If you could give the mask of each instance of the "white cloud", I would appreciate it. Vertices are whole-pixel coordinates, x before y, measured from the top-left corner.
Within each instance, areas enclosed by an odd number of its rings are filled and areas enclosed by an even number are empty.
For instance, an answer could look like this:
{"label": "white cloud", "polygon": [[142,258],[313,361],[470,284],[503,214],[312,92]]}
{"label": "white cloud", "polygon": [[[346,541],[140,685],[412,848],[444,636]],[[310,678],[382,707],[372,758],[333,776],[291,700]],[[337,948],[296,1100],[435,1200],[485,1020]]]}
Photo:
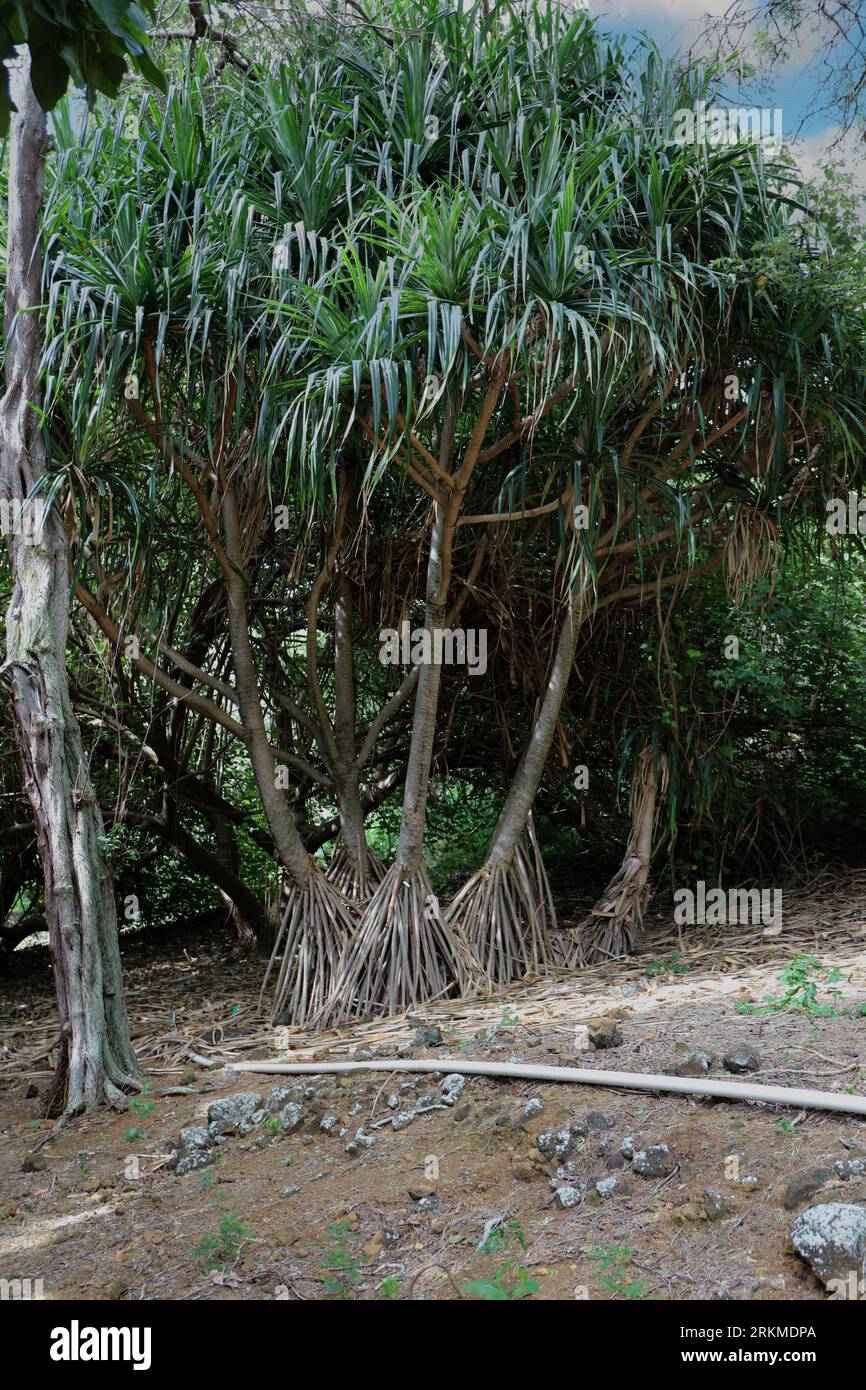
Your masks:
{"label": "white cloud", "polygon": [[730,0],[617,0],[612,4],[596,3],[590,0],[590,10],[607,18],[632,21],[663,20],[672,25],[701,20],[707,15],[722,16],[730,5]]}
{"label": "white cloud", "polygon": [[804,176],[808,178],[820,177],[824,168],[831,164],[843,164],[848,172],[853,174],[856,187],[866,192],[866,148],[857,132],[850,131],[840,137],[840,127],[832,126],[812,136],[801,138],[790,143],[791,150]]}
{"label": "white cloud", "polygon": [[[722,18],[731,7],[732,0],[588,0],[589,12],[603,22],[625,24],[637,30],[644,29],[652,32],[658,25],[684,49],[700,50],[700,40],[711,22]],[[798,30],[797,39],[788,56],[778,64],[777,72],[802,70],[819,52],[826,34],[819,25],[806,22]],[[747,56],[752,51],[753,33],[761,24],[752,23],[743,31],[738,24],[734,35],[737,48]],[[759,15],[759,7],[746,4],[742,7],[746,14]]]}

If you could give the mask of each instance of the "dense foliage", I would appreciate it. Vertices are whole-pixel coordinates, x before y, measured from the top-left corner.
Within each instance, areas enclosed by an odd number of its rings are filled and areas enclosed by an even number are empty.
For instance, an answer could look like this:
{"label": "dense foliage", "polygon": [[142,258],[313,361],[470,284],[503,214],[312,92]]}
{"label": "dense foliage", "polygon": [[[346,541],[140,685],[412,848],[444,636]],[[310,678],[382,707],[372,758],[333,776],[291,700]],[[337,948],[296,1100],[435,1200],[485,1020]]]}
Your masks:
{"label": "dense foliage", "polygon": [[[288,867],[281,820],[250,761],[249,720],[237,690],[250,677],[279,796],[306,846],[324,865],[364,827],[350,855],[359,901],[406,834],[399,798],[419,749],[412,721],[418,674],[381,663],[381,631],[430,618],[428,556],[440,511],[453,507],[443,612],[487,636],[487,670],[446,669],[433,708],[432,785],[419,793],[430,884],[446,900],[483,861],[546,693],[565,611],[583,604],[535,807],[535,831],[555,892],[587,900],[617,867],[630,829],[628,788],[644,747],[668,769],[654,850],[661,875],[783,880],[824,860],[857,855],[866,818],[862,777],[864,621],[859,535],[831,538],[824,525],[826,501],[858,486],[864,398],[863,243],[853,201],[799,187],[791,164],[748,143],[701,149],[670,142],[674,112],[719,93],[724,71],[667,64],[647,42],[609,41],[585,15],[567,18],[554,6],[438,9],[417,0],[388,8],[387,28],[323,18],[302,42],[244,72],[203,48],[166,52],[167,95],[132,89],[122,104],[57,108],[45,217],[45,406],[51,465],[42,498],[65,517],[78,610],[69,655],[74,699],[89,745],[124,919],[158,922],[229,909],[243,937],[272,938]],[[11,755],[0,805],[0,915],[11,921],[39,906],[37,863]],[[250,670],[239,646],[234,577],[241,576]]]}

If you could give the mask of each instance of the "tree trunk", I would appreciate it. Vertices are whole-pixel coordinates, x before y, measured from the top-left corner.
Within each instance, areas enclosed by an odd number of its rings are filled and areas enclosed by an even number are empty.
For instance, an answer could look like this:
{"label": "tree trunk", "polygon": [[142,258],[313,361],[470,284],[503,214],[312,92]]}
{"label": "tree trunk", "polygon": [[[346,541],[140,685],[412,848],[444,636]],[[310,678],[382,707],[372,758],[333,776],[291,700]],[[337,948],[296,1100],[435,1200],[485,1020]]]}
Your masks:
{"label": "tree trunk", "polygon": [[487,975],[499,985],[542,970],[550,963],[553,953],[551,934],[556,925],[555,907],[532,823],[531,812],[549,754],[569,680],[578,634],[587,610],[587,589],[582,568],[575,578],[544,697],[529,742],[513,780],[482,868],[467,881],[448,907],[448,922],[461,930]]}
{"label": "tree trunk", "polygon": [[262,987],[262,997],[273,969],[280,960],[271,1012],[275,1020],[298,1026],[311,1023],[319,1015],[334,984],[354,925],[348,900],[320,872],[304,846],[284,792],[277,786],[274,761],[266,730],[250,636],[240,533],[240,521],[234,490],[222,481],[222,513],[226,554],[233,570],[226,577],[228,620],[238,703],[247,737],[253,771],[262,804],[279,856],[288,874],[281,922]]}
{"label": "tree trunk", "polygon": [[2,675],[9,688],[25,786],[33,811],[44,880],[44,898],[58,999],[61,1034],[60,1055],[49,1102],[50,1111],[68,1117],[108,1101],[120,1102],[125,1088],[135,1087],[138,1069],[129,1039],[112,884],[103,853],[104,825],[89,779],[87,762],[69,695],[65,658],[69,613],[68,541],[59,516],[53,510],[33,532],[20,522],[20,507],[45,471],[46,462],[37,409],[40,353],[41,264],[38,241],[43,190],[46,120],[30,85],[28,63],[16,67],[13,78],[16,109],[11,128],[5,330],[9,344],[5,366],[6,391],[0,406],[0,495],[10,513],[10,546],[13,588],[6,624],[7,646]]}
{"label": "tree trunk", "polygon": [[334,735],[338,757],[333,771],[344,850],[357,886],[357,896],[366,896],[368,870],[368,850],[364,827],[364,815],[360,793],[360,775],[357,763],[355,735],[356,705],[353,660],[351,583],[346,575],[340,575],[337,581],[334,614],[335,706]]}
{"label": "tree trunk", "polygon": [[[235,947],[240,954],[245,955],[252,951],[258,941],[264,938],[264,914],[259,914],[255,919],[244,913],[237,896],[215,880],[217,889],[229,913],[235,932]],[[209,818],[215,837],[218,857],[233,878],[240,881],[240,868],[238,851],[234,828],[225,816],[213,811]]]}
{"label": "tree trunk", "polygon": [[[396,860],[369,898],[353,938],[341,980],[321,1018],[333,1023],[348,1015],[364,1015],[370,1012],[399,1013],[432,998],[472,992],[483,984],[483,973],[459,926],[447,921],[430,883],[423,857],[423,841],[441,681],[441,647],[435,636],[444,626],[451,574],[454,534],[484,438],[506,380],[507,364],[500,361],[485,392],[463,460],[446,496],[440,492],[435,501],[425,589],[425,627],[430,643],[431,660],[421,665],[417,686]],[[446,402],[439,444],[439,473],[446,477],[452,465],[458,410],[453,398]]]}
{"label": "tree trunk", "polygon": [[428,562],[426,586],[425,626],[430,634],[434,660],[421,666],[417,687],[397,856],[366,904],[338,983],[322,1016],[323,1024],[334,1024],[348,1016],[364,1016],[371,1012],[399,1013],[426,1000],[455,992],[464,994],[476,987],[481,972],[459,929],[452,929],[445,921],[429,881],[423,859],[423,840],[442,666],[435,658],[437,648],[432,636],[444,623],[450,574],[450,555],[457,509],[437,504]]}
{"label": "tree trunk", "polygon": [[578,578],[561,628],[554,661],[541,707],[528,745],[514,778],[494,833],[488,855],[488,862],[510,862],[516,845],[526,829],[529,815],[540,785],[568,686],[578,635],[586,610],[586,592]]}
{"label": "tree trunk", "polygon": [[[422,863],[424,829],[441,680],[441,664],[434,659],[421,666],[417,687],[396,863],[406,875],[418,871]],[[425,626],[431,637],[431,648],[435,656],[434,633],[444,625],[450,569],[450,552],[453,530],[444,507],[438,504],[432,533],[426,583]]]}
{"label": "tree trunk", "polygon": [[635,769],[631,791],[631,831],[622,864],[599,901],[579,927],[576,945],[577,964],[603,963],[632,953],[639,943],[642,933],[644,913],[651,894],[649,878],[657,806],[667,790],[668,766],[666,754],[655,755],[649,743],[642,750]]}

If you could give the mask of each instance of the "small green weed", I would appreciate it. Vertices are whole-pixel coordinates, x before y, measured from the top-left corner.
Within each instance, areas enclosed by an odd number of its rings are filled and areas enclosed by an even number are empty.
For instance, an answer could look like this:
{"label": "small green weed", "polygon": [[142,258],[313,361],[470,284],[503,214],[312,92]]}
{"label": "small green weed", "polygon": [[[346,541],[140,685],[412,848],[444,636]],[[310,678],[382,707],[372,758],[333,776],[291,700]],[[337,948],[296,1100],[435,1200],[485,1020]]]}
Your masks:
{"label": "small green weed", "polygon": [[350,1247],[360,1238],[347,1221],[331,1223],[326,1229],[326,1238],[324,1268],[328,1271],[324,1279],[324,1285],[327,1291],[342,1299],[349,1299],[355,1287],[361,1282],[363,1277],[358,1253]]}

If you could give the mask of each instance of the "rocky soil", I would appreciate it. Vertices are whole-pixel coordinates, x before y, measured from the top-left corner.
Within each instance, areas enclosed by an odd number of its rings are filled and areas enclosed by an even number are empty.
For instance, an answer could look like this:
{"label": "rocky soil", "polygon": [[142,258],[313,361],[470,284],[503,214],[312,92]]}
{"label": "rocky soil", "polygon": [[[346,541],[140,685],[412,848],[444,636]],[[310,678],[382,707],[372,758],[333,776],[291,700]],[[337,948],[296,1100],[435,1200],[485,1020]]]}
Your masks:
{"label": "rocky soil", "polygon": [[[866,1018],[859,1010],[864,980],[848,969],[827,1016],[792,1008],[761,1015],[740,1010],[729,1000],[690,1002],[688,973],[676,983],[681,1001],[630,1011],[613,989],[608,1014],[586,1018],[577,986],[570,1025],[524,1024],[513,1004],[482,1033],[432,1026],[376,1054],[394,1060],[394,1071],[296,1078],[190,1067],[178,1074],[151,1066],[148,1088],[128,1114],[102,1113],[43,1143],[51,1126],[38,1118],[42,1082],[13,1077],[0,1092],[0,1278],[41,1280],[42,1297],[98,1299],[426,1299],[813,1300],[866,1291],[866,1121],[855,1116],[597,1087],[398,1071],[400,1056],[521,1061],[749,1079],[863,1093],[866,1088]],[[147,995],[147,972],[166,969],[157,959],[134,976],[140,995]]]}

